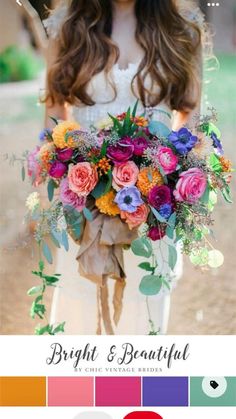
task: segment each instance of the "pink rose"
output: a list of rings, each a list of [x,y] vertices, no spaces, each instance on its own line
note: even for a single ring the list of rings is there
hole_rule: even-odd
[[[157,153],[157,158],[160,165],[165,173],[165,174],[169,174],[175,171],[178,163],[178,159],[176,155],[174,153],[171,148],[162,146],[158,148]]]
[[[117,164],[114,168],[112,173],[113,175],[113,185],[115,189],[119,189],[123,187],[127,187],[134,186],[137,181],[139,172],[139,170],[135,163],[133,161],[130,161],[119,164]]]
[[[121,211],[120,215],[122,219],[126,220],[125,221],[128,225],[130,230],[139,226],[143,223],[146,222],[148,216],[149,210],[149,209],[146,204],[141,204],[143,205],[138,206],[135,212],[131,213],[126,211]]]
[[[59,161],[54,161],[51,166],[49,170],[49,175],[54,178],[59,178],[63,177],[67,170],[67,166],[63,163]]]
[[[66,206],[66,205],[71,206],[77,210],[78,212],[82,211],[86,204],[86,197],[84,196],[79,196],[69,188],[69,183],[68,178],[65,178],[61,181],[60,186],[60,199],[63,205]]]
[[[80,162],[75,165],[70,167],[68,175],[69,184],[69,188],[74,192],[80,196],[86,196],[93,190],[96,185],[98,181],[98,175],[96,170],[94,166],[87,162]]]
[[[147,235],[152,241],[156,241],[162,239],[165,235],[165,229],[164,227],[156,226],[155,227],[151,227],[147,234]]]
[[[201,169],[197,168],[191,168],[186,171],[181,173],[180,177],[176,185],[176,190],[174,191],[174,195],[176,200],[181,202],[183,201],[191,204],[197,202],[199,198],[201,198],[205,191],[207,184],[207,179],[205,173]]]
[[[42,168],[38,160],[40,148],[41,147],[37,146],[28,154],[27,158],[28,176],[32,178],[32,181],[33,185],[37,187],[43,180],[41,174],[42,172]]]

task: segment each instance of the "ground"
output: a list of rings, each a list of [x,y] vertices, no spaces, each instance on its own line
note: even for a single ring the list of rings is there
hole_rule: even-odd
[[[36,268],[37,250],[27,227],[23,222],[25,210],[24,202],[30,188],[27,182],[23,183],[20,178],[20,164],[16,163],[13,167],[9,166],[9,162],[4,160],[4,155],[14,153],[19,156],[23,150],[32,148],[37,140],[37,134],[43,125],[43,108],[37,104],[38,84],[34,82],[0,85],[1,101],[0,105],[1,167],[1,209],[0,213],[1,235],[1,249],[0,314],[1,318],[0,329],[0,334],[33,334],[34,323],[29,316],[29,311],[31,298],[26,295],[27,289],[35,284],[35,280],[29,272]],[[216,246],[225,254],[225,264],[220,269],[204,272],[194,268],[185,257],[184,274],[172,296],[170,324],[168,334],[236,334],[236,263],[235,250],[236,224],[234,219],[235,205],[227,205],[220,199],[215,214],[215,233],[217,240]],[[207,87],[209,104],[217,109],[219,113],[219,126],[222,131],[226,152],[236,165],[235,144],[235,105],[233,101],[236,94],[231,91],[235,85],[233,69],[235,63],[232,56],[219,56],[221,69],[209,75],[212,83]],[[46,299],[50,306],[51,292]],[[235,189],[235,180],[232,187]]]

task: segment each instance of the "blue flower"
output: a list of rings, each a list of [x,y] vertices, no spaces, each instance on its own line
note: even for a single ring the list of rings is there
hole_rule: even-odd
[[[48,129],[44,128],[46,129],[41,130],[39,134],[39,140],[42,141],[47,140],[49,136],[50,140],[51,138],[52,130]]]
[[[144,203],[143,202],[142,198],[141,200],[141,195],[139,190],[134,186],[130,186],[132,187],[126,187],[120,190],[117,194],[114,201],[116,202],[118,206],[122,211],[126,211],[130,213],[132,213],[136,211],[137,207]]]
[[[182,128],[178,131],[173,131],[169,134],[168,138],[170,142],[171,142],[178,152],[179,154],[184,155],[191,151],[192,149],[195,145],[197,141],[197,136],[192,135],[192,133],[186,128]]]
[[[159,210],[160,215],[167,220],[170,216],[172,212],[172,208],[171,204],[165,204],[161,205],[161,206]]]
[[[211,132],[210,136],[213,142],[213,147],[218,150],[216,151],[221,155],[223,155],[224,152],[223,151],[222,143],[221,142],[217,136],[214,132]]]

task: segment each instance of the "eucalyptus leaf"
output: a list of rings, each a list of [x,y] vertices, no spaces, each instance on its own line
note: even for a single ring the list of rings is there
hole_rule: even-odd
[[[208,264],[209,258],[209,252],[207,248],[205,247],[204,247],[197,249],[192,251],[192,252],[190,255],[190,261],[195,265],[200,266],[204,266]]]
[[[167,222],[165,218],[161,216],[159,212],[153,207],[151,205],[151,210],[154,215],[156,219],[162,223],[166,223]]]
[[[89,209],[85,207],[83,210],[84,217],[89,221],[92,221],[93,219],[93,217],[92,213]]]
[[[154,270],[154,269],[150,264],[149,262],[143,262],[138,265],[139,267],[140,268],[147,271],[153,272]]]
[[[152,254],[152,246],[150,240],[146,237],[142,237],[135,239],[131,244],[131,248],[133,252],[135,255],[144,257],[149,258]]]
[[[25,168],[23,165],[21,171],[21,176],[23,182],[25,179]]]
[[[47,186],[48,198],[50,202],[52,201],[54,196],[55,182],[54,183],[53,179],[50,179]]]
[[[212,268],[217,268],[221,266],[224,262],[224,256],[219,250],[213,249],[215,250],[210,250],[208,254],[208,265]]]
[[[49,247],[45,241],[43,241],[42,244],[42,248],[43,254],[50,265],[51,263],[52,265],[53,260],[51,251]]]
[[[106,187],[107,183],[105,181],[101,180],[100,181],[96,186],[91,193],[92,196],[96,199],[100,198],[101,196],[105,194]]]
[[[174,270],[177,260],[177,252],[176,247],[172,245],[168,245],[168,263],[171,269]]]
[[[141,293],[147,296],[155,295],[159,293],[162,287],[162,279],[160,276],[154,275],[147,275],[142,278],[142,279],[139,286],[139,289]]]
[[[57,248],[60,248],[60,244],[58,240],[56,238],[52,233],[51,231],[50,236],[52,241]]]
[[[68,251],[69,249],[68,235],[66,230],[62,230],[61,239],[62,244],[65,250]]]
[[[151,134],[161,138],[161,137],[165,137],[166,139],[170,133],[171,132],[169,128],[163,123],[159,121],[156,121],[152,120],[149,125],[148,128]]]
[[[208,204],[209,200],[210,192],[210,188],[208,183],[205,190],[205,191],[203,195],[200,200],[203,204]]]

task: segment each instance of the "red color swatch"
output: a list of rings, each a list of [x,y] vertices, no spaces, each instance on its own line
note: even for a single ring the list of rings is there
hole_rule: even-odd
[[[124,419],[163,419],[160,415],[154,412],[146,412],[136,411],[138,412],[133,412],[124,417]]]
[[[96,377],[96,406],[141,406],[141,377]]]
[[[48,406],[94,406],[94,377],[48,377]]]

